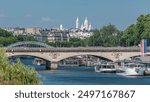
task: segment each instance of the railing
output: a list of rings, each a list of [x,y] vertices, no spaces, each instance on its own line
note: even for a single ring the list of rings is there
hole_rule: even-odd
[[[138,47],[79,47],[73,48],[75,47],[67,48],[36,48],[20,47],[16,47],[14,48],[5,48],[6,52],[116,52],[114,51],[119,52],[140,52],[140,48]],[[150,51],[150,49],[147,50]]]
[[[32,41],[24,41],[16,43],[15,43],[8,46],[7,48],[11,48],[20,47],[38,47],[49,48],[53,48],[53,47],[42,42]]]

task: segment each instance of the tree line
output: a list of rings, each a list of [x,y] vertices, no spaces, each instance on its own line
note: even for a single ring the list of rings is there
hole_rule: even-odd
[[[131,46],[137,46],[139,45],[141,40],[143,39],[147,39],[148,41],[148,45],[150,45],[150,18],[150,14],[146,14],[148,15],[140,15],[137,19],[136,23],[129,26],[123,31],[118,30],[115,26],[115,25],[108,24],[110,25],[108,25],[103,27],[103,28],[95,30],[93,36],[92,35],[89,39],[89,45],[96,46],[124,46],[122,47]]]
[[[14,43],[22,41],[31,41],[36,40],[34,37],[30,36],[23,35],[19,35],[13,36],[13,33],[7,31],[0,28],[0,46],[7,46],[13,43]]]

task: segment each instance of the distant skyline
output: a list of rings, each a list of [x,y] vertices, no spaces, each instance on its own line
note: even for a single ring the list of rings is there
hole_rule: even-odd
[[[137,17],[141,15],[142,14],[150,14],[150,1],[146,0],[0,0],[0,27],[34,27],[53,28],[59,27],[60,23],[61,24],[66,28],[75,28],[75,23],[77,16],[79,19],[81,24],[84,20],[86,16],[94,28],[99,28],[103,26],[108,24],[112,24],[117,25],[115,26],[121,30],[127,29],[126,28],[126,27],[136,22]]]

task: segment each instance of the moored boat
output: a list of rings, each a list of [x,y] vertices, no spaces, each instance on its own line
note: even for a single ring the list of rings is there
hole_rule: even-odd
[[[124,65],[125,75],[130,76],[140,76],[144,75],[145,69],[146,69],[144,65],[145,64],[137,63],[127,63]]]
[[[108,73],[115,73],[117,71],[114,65],[115,64],[101,64],[97,66],[95,66],[95,72]]]

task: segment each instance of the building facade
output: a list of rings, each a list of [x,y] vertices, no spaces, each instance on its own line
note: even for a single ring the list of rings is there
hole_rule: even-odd
[[[40,30],[43,28],[34,27],[30,27],[32,28],[26,28],[25,31],[27,34],[40,34]]]
[[[69,31],[67,30],[63,30],[53,29],[49,30],[45,29],[46,30],[41,30],[40,33],[41,33],[42,41],[54,42],[59,41],[69,41],[70,37],[69,35]]]

